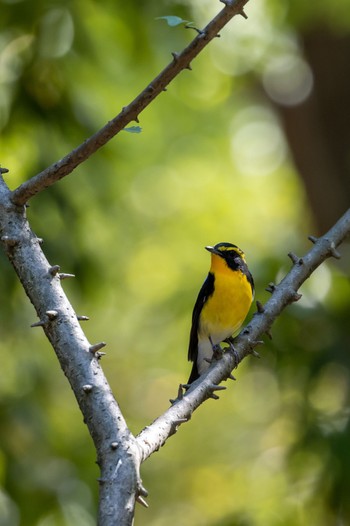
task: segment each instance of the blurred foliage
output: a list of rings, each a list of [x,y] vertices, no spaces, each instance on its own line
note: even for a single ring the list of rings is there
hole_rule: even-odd
[[[338,0],[336,9],[328,2],[311,3],[268,0],[253,0],[245,7],[250,19],[236,18],[201,56],[140,116],[141,134],[123,133],[64,180],[31,201],[28,214],[33,230],[46,241],[43,247],[50,262],[77,276],[77,280],[62,283],[78,314],[88,314],[92,320],[84,325],[89,340],[109,342],[103,367],[134,434],[163,411],[189,373],[186,350],[193,302],[210,263],[202,246],[230,240],[245,250],[261,302],[267,300],[266,283],[281,278],[290,266],[286,252],[304,253],[309,247],[306,234],[313,233],[313,220],[301,181],[291,161],[287,143],[277,114],[261,88],[295,106],[312,91],[309,66],[304,60],[298,32],[322,19],[334,32],[349,32],[350,20],[348,1]],[[345,524],[350,521],[349,387],[350,363],[349,311],[350,307],[349,247],[343,246],[343,260],[324,264],[303,287],[303,299],[281,316],[261,353],[262,360],[246,359],[237,372],[238,381],[216,402],[208,401],[164,448],[144,465],[141,474],[150,493],[148,510],[136,508],[136,525],[288,526]],[[223,5],[207,0],[83,1],[2,0],[0,27],[0,101],[1,165],[9,168],[8,183],[12,189],[71,150],[121,110],[171,59],[171,52],[181,50],[195,34],[182,25],[172,28],[156,17],[173,15],[203,26]],[[0,437],[0,526],[83,526],[95,524],[98,473],[93,447],[72,394],[40,329],[28,329],[36,317],[4,255],[0,257],[1,312]],[[271,75],[280,59],[293,68],[287,79]]]

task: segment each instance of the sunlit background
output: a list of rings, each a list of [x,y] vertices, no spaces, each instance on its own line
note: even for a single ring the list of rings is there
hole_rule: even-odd
[[[308,3],[300,1],[250,0],[246,7],[248,20],[237,16],[207,48],[140,117],[141,134],[122,133],[68,177],[30,202],[28,214],[34,232],[45,240],[43,248],[50,262],[77,277],[62,284],[78,314],[91,317],[83,326],[91,343],[103,340],[108,343],[102,365],[131,430],[135,434],[165,410],[191,369],[186,355],[192,308],[210,261],[204,246],[222,241],[234,242],[245,251],[261,303],[267,300],[266,284],[281,279],[290,267],[289,250],[301,255],[311,247],[307,235],[324,233],[350,204],[348,95],[350,91],[350,9],[347,1]],[[219,401],[208,400],[166,445],[142,466],[143,483],[149,491],[149,510],[137,506],[135,523],[150,526],[305,526],[344,526],[350,522],[349,384],[350,378],[350,318],[349,245],[343,245],[342,260],[325,263],[302,288],[303,298],[278,319],[259,359],[245,359]],[[0,24],[0,94],[1,164],[11,171],[5,178],[11,189],[62,157],[126,106],[196,34],[182,25],[171,27],[157,17],[174,14],[202,28],[224,5],[215,0],[80,1],[2,0]],[[28,328],[37,318],[4,255],[0,255],[0,351],[0,526],[87,526],[95,524],[99,475],[93,446],[69,386],[41,329]]]

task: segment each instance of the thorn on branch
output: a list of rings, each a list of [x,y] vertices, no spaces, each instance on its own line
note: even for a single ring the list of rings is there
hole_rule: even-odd
[[[261,314],[265,312],[265,309],[262,303],[258,300],[256,302],[257,309],[257,313]]]
[[[170,399],[169,401],[171,404],[172,405],[178,401],[183,399],[183,389],[185,389],[187,390],[189,386],[188,384],[179,384],[177,398],[175,399]]]
[[[139,495],[141,495],[145,497],[147,497],[149,493],[148,492],[146,488],[142,485],[141,480],[138,481],[138,486],[137,490]]]
[[[330,248],[330,252],[331,256],[337,259],[340,259],[341,257],[341,255],[336,249],[334,242],[331,242]]]
[[[292,264],[297,264],[302,265],[303,263],[303,259],[298,257],[297,255],[292,252],[290,252],[289,251],[288,256],[291,260],[294,263]]]
[[[87,384],[82,387],[82,390],[87,394],[91,393],[93,389],[93,386],[91,384]]]
[[[269,283],[267,288],[265,288],[266,291],[272,294],[275,290],[276,289],[276,285],[272,282]]]
[[[253,348],[260,345],[264,345],[264,341],[262,340],[248,340],[250,345],[251,345],[252,349]]]
[[[267,329],[266,328],[265,333],[268,337],[271,341],[273,338],[272,339],[272,334],[270,330],[271,329]]]
[[[143,507],[147,508],[149,507],[148,504],[141,495],[138,495],[136,498],[136,502],[137,502],[143,506]]]
[[[49,310],[45,313],[47,316],[49,321],[51,321],[55,320],[58,316],[58,312],[55,310]]]
[[[39,245],[42,245],[44,242],[43,238],[37,237],[36,240]]]
[[[4,174],[9,172],[9,169],[8,169],[4,167],[0,167],[0,174]]]
[[[245,12],[243,8],[242,8],[240,12],[239,13],[244,19],[248,19],[248,17]]]
[[[293,302],[296,302],[300,300],[302,296],[303,295],[293,290],[292,292],[291,290],[291,298]]]
[[[183,423],[185,423],[190,419],[186,418],[180,418],[175,420],[171,423],[174,425],[178,426],[182,424]]]
[[[210,387],[210,388],[212,392],[215,391],[220,391],[225,390],[228,388],[225,386],[215,384],[211,384]]]
[[[171,54],[173,58],[173,61],[176,62],[177,62],[179,57],[179,53],[175,52],[172,52]]]
[[[117,450],[119,446],[119,443],[117,441],[113,441],[115,442],[112,442],[110,446],[112,450]]]
[[[250,354],[254,356],[255,357],[260,359],[261,357],[259,353],[253,349],[251,349],[250,352]]]
[[[78,322],[79,321],[88,321],[89,319],[89,317],[87,316],[81,315],[77,315]]]
[[[43,320],[39,320],[39,321],[32,324],[29,326],[32,328],[44,326],[46,322]]]
[[[180,418],[171,422],[171,434],[175,434],[176,433],[178,429],[181,424],[186,422],[189,420],[186,418]]]
[[[187,69],[191,71],[192,71],[192,67],[191,64],[188,64],[185,69]]]
[[[70,278],[75,278],[75,275],[73,274],[64,273],[60,273],[59,275],[59,279],[62,280]]]
[[[318,238],[314,236],[310,235],[309,234],[308,238],[314,245],[318,240]]]
[[[226,379],[230,379],[231,380],[236,381],[236,379],[232,374],[231,372],[227,377]]]
[[[49,274],[53,276],[55,276],[59,273],[60,269],[60,266],[58,265],[54,265],[49,268]]]
[[[181,400],[183,397],[183,388],[187,388],[185,386],[188,384],[179,384],[178,393],[178,400]]]
[[[90,346],[89,348],[89,352],[96,355],[96,354],[98,351],[106,346],[106,344],[105,342],[101,342]],[[99,353],[100,355],[104,355],[106,353]]]
[[[226,388],[225,386],[221,386],[216,384],[211,384],[209,387],[209,391],[208,398],[213,398],[211,399],[218,400],[219,398],[219,396],[214,393],[214,391],[218,391],[225,390]]]

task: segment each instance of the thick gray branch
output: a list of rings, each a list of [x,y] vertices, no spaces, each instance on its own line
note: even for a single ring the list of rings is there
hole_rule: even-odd
[[[339,257],[336,249],[350,233],[350,208],[337,223],[322,237],[318,239],[312,238],[314,245],[308,253],[301,258],[290,253],[293,264],[292,269],[278,285],[270,284],[272,295],[264,306],[260,305],[252,320],[235,340],[236,358],[231,351],[226,352],[221,359],[210,367],[207,373],[200,377],[183,396],[179,397],[169,409],[136,437],[142,451],[142,461],[146,459],[155,451],[159,449],[171,435],[175,433],[180,424],[191,418],[192,412],[207,399],[213,395],[219,383],[228,378],[232,370],[244,357],[251,354],[262,335],[269,331],[274,321],[281,313],[286,306],[299,299],[298,289],[319,265],[329,257]]]
[[[110,140],[132,121],[137,121],[140,114],[166,87],[182,70],[190,68],[190,63],[203,49],[235,15],[240,14],[244,15],[243,7],[249,0],[226,0],[224,9],[203,29],[181,53],[174,53],[172,61],[168,65],[128,106],[124,107],[120,113],[100,130],[63,158],[21,185],[13,191],[12,202],[18,205],[24,205],[30,198],[69,174],[79,165]]]
[[[59,267],[50,265],[40,247],[40,241],[31,230],[25,215],[25,207],[16,207],[11,201],[11,194],[0,175],[0,236],[2,245],[39,317],[39,321],[32,326],[41,326],[56,352],[61,366],[71,385],[95,445],[97,453],[97,460],[101,470],[99,523],[104,526],[119,524],[127,525],[132,523],[135,500],[137,496],[137,489],[141,490],[139,475],[139,452],[134,438],[131,434],[99,364],[98,346],[91,346],[81,328],[77,317],[61,286]]]

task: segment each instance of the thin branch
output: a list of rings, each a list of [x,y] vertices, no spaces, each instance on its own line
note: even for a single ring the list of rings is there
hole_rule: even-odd
[[[128,125],[131,121],[137,121],[140,114],[166,87],[183,69],[190,69],[190,63],[204,48],[214,38],[218,36],[219,32],[234,16],[239,14],[243,16],[243,7],[249,0],[226,0],[225,6],[191,42],[181,53],[173,53],[173,59],[163,71],[151,81],[141,93],[113,119],[107,123],[104,127],[63,158],[27,181],[14,190],[12,196],[12,202],[17,205],[24,205],[30,198],[69,174],[77,167]]]
[[[290,271],[278,285],[274,285],[271,298],[263,306],[260,304],[252,320],[234,341],[234,351],[231,349],[224,353],[223,358],[214,363],[207,372],[194,382],[185,394],[180,390],[177,400],[173,401],[172,406],[139,434],[136,438],[142,452],[142,461],[146,460],[153,452],[158,450],[166,441],[169,437],[175,433],[181,423],[189,420],[192,414],[206,399],[211,398],[219,383],[229,377],[232,369],[248,355],[254,352],[254,346],[259,343],[259,339],[264,333],[268,333],[274,321],[288,305],[301,298],[297,291],[304,282],[320,264],[330,257],[340,256],[336,249],[350,233],[350,208],[337,223],[322,237],[313,240],[314,245],[306,255],[293,261],[293,265]]]

